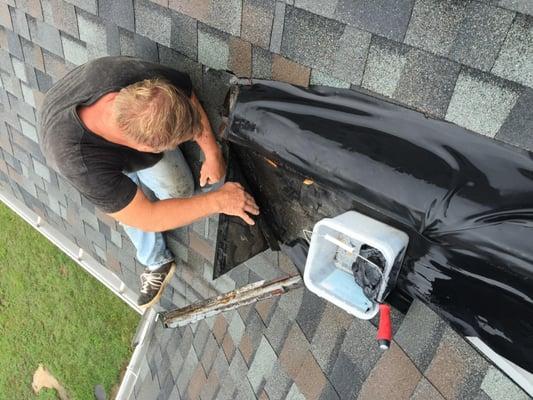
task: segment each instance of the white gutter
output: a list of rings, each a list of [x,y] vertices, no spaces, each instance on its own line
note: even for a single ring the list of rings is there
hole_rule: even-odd
[[[116,396],[114,400],[129,400],[138,378],[143,362],[146,362],[146,355],[150,341],[158,316],[154,308],[150,308],[144,315],[138,329],[136,337],[133,342],[135,349],[130,360]]]
[[[73,243],[64,235],[44,220],[20,201],[11,195],[5,193],[0,190],[0,200],[52,242],[61,250],[70,257],[84,269],[119,297],[132,308],[140,314],[144,314],[142,310],[136,304],[137,295],[132,290],[128,288],[120,278],[111,271],[97,261],[89,254]]]

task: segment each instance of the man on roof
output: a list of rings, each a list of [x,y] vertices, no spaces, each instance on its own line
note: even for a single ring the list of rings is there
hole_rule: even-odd
[[[225,163],[205,112],[193,91],[190,76],[171,68],[129,57],[103,57],[89,62],[74,69],[55,84],[47,93],[39,115],[39,142],[48,164],[63,176],[98,208],[120,222],[136,248],[138,261],[146,267],[140,278],[140,293],[137,304],[142,308],[150,307],[157,302],[175,270],[174,256],[168,249],[162,232],[185,226],[200,219],[219,213],[241,217],[247,224],[255,224],[251,216],[259,214],[259,210],[254,200],[239,183],[229,182],[210,192],[195,194],[192,173],[178,146],[185,141],[194,140],[200,147],[205,157],[200,174],[200,187],[221,181],[225,173]],[[150,197],[150,190],[156,198]]]

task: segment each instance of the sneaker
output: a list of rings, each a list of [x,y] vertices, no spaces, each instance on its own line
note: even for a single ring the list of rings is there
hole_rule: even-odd
[[[147,269],[140,275],[141,285],[140,294],[137,303],[141,309],[146,309],[158,302],[166,286],[174,273],[176,266],[175,262],[170,262],[153,271]]]

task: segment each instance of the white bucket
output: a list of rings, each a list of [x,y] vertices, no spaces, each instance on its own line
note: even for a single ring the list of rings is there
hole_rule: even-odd
[[[343,264],[354,262],[359,255],[360,247],[365,244],[381,251],[386,261],[383,271],[383,276],[377,297],[378,301],[383,301],[395,282],[408,242],[408,237],[404,232],[355,211],[349,211],[334,218],[326,218],[315,224],[312,235],[304,273],[304,282],[310,291],[340,307],[349,313],[361,319],[370,319],[378,313],[378,304],[368,299],[363,292],[362,288],[355,282],[351,269]]]

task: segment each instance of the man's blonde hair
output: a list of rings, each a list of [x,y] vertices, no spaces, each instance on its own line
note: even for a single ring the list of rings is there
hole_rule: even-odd
[[[158,151],[174,148],[180,143],[194,138],[200,131],[201,125],[199,113],[185,93],[164,79],[156,78],[136,82],[120,90],[114,101],[115,116],[119,127],[126,136],[132,139],[137,143],[149,146]]]

